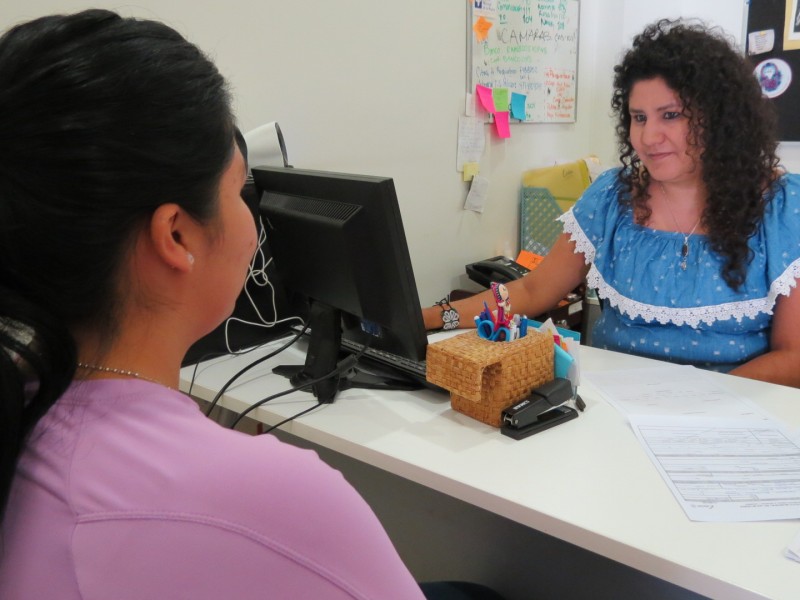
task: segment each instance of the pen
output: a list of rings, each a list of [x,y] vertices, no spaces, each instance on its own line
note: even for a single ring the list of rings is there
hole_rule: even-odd
[[[488,305],[484,300],[484,309],[480,315],[482,320],[489,321],[495,324],[495,319],[493,314],[489,309]]]

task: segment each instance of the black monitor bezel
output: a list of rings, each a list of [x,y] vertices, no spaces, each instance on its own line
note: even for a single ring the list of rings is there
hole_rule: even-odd
[[[355,315],[351,307],[334,304],[330,307],[343,312],[341,336],[355,345],[367,344],[371,347],[393,353],[415,361],[425,361],[427,342],[412,265],[393,179],[386,177],[326,171],[277,167],[252,167],[252,175],[259,197],[259,214],[263,222],[276,217],[270,213],[270,204],[280,198],[284,203],[294,198],[319,200],[324,202],[354,204],[363,207],[369,216],[371,234],[362,230],[359,235],[369,236],[370,242],[360,238],[353,242],[357,246],[370,247],[374,255],[380,257],[377,261],[368,256],[352,258],[359,266],[381,280],[385,288],[395,290],[388,308],[390,315],[382,316],[384,337],[374,338],[365,334],[360,325],[361,314]],[[290,293],[300,294],[316,301],[325,302],[324,294],[314,289],[314,282],[305,275],[298,278],[288,268],[298,257],[286,258],[286,249],[270,246],[270,251],[282,283]],[[265,222],[267,233],[266,243],[270,244],[269,223]]]

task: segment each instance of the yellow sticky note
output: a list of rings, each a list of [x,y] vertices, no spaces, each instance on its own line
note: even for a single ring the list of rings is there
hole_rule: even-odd
[[[475,176],[479,174],[479,164],[474,162],[464,163],[463,168],[463,181],[471,181]]]

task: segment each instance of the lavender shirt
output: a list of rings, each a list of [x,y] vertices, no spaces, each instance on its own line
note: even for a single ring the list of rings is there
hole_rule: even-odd
[[[123,599],[317,598],[322,599],[422,599],[422,594],[371,509],[339,473],[321,462],[315,453],[281,443],[271,436],[252,436],[229,431],[206,419],[192,400],[179,393],[139,380],[99,380],[74,384],[37,425],[20,460],[2,530],[0,553],[0,598]]]

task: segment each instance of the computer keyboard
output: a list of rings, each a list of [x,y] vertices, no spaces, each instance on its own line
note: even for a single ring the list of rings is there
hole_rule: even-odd
[[[364,354],[367,357],[413,375],[419,378],[425,379],[426,375],[426,361],[418,361],[389,352],[368,347]],[[363,345],[347,339],[342,339],[342,347],[353,352],[359,352],[363,349]]]
[[[368,347],[364,354],[368,358],[407,374],[423,382],[426,382],[426,364],[425,360],[418,361],[386,351]],[[363,344],[358,343],[344,337],[341,342],[342,347],[351,352],[356,353],[361,352],[363,348]],[[290,329],[296,332],[302,331],[302,327],[297,325],[291,325]],[[310,330],[307,330],[305,335],[310,336]]]

